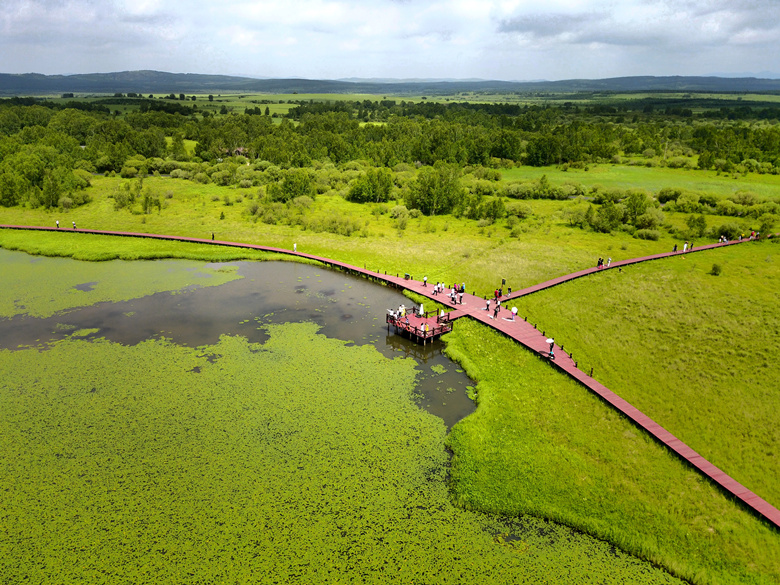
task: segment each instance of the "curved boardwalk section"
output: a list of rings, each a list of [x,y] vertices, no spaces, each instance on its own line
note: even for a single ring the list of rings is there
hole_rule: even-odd
[[[780,529],[780,511],[722,471],[635,407],[579,369],[576,362],[559,347],[555,346],[555,359],[549,361],[552,365],[582,384],[655,438],[719,486],[776,527]],[[433,286],[425,286],[422,282],[360,268],[328,258],[274,247],[207,239],[140,233],[106,231],[102,230],[60,229],[45,227],[0,225],[0,228],[29,230],[52,231],[149,238],[246,248],[278,253],[310,259],[348,272],[357,273],[418,294],[443,304],[449,304],[449,296],[433,294]],[[546,336],[532,325],[518,318],[513,319],[510,311],[504,308],[494,317],[494,304],[488,311],[486,301],[474,295],[464,294],[462,304],[451,305],[454,310],[449,313],[450,321],[462,317],[471,317],[495,329],[533,351],[546,356],[550,349]],[[514,292],[509,296],[502,297],[502,302],[537,292],[556,285],[604,270],[610,270],[637,263],[682,254],[682,252],[670,252],[622,261],[612,262],[609,268],[590,268],[557,278]],[[747,239],[724,243],[701,246],[685,253],[692,253],[751,241]]]

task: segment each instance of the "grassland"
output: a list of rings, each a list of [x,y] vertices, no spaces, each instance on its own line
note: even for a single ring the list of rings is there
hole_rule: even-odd
[[[477,381],[478,411],[454,427],[448,440],[454,454],[452,480],[455,501],[464,507],[512,514],[527,513],[553,519],[595,535],[654,562],[695,583],[771,583],[780,578],[780,540],[776,531],[752,517],[691,469],[686,466],[579,385],[555,371],[546,362],[496,332],[476,322],[458,322],[447,340],[447,354],[463,365],[468,375]]]
[[[568,182],[579,184],[589,189],[596,187],[607,189],[625,189],[641,188],[654,193],[664,188],[677,188],[685,190],[704,192],[724,197],[732,195],[740,191],[750,191],[758,195],[780,201],[780,175],[762,175],[751,173],[738,176],[710,171],[641,166],[602,164],[592,164],[587,166],[587,170],[570,167],[547,168],[518,167],[501,171],[505,180],[516,180],[523,181],[536,180],[545,174],[552,185],[562,185]]]
[[[511,229],[505,221],[480,227],[476,221],[448,216],[410,218],[406,228],[401,230],[387,212],[395,203],[380,208],[347,202],[337,191],[318,196],[307,214],[324,222],[331,218],[349,219],[360,226],[360,231],[351,237],[285,225],[267,225],[249,216],[248,209],[255,190],[196,184],[190,181],[160,177],[148,177],[143,184],[160,195],[164,203],[160,213],[142,214],[114,210],[114,200],[109,197],[122,182],[120,178],[94,177],[90,192],[93,202],[64,214],[40,209],[9,208],[0,210],[0,222],[10,224],[53,226],[57,218],[64,227],[73,221],[82,228],[192,236],[261,244],[291,249],[296,242],[300,250],[391,273],[427,274],[430,280],[466,282],[468,290],[481,294],[490,293],[504,277],[516,289],[593,265],[599,256],[626,259],[670,250],[676,241],[666,233],[657,242],[635,239],[623,233],[601,234],[569,226],[561,213],[578,204],[568,201],[525,200],[533,214],[520,223],[513,238]],[[667,214],[671,223],[684,224],[686,214]],[[736,220],[712,216],[707,219],[713,222]],[[749,228],[749,222],[735,219]]]
[[[766,240],[702,253],[696,253],[605,272],[523,298],[517,302],[520,313],[537,323],[573,353],[586,371],[593,367],[596,378],[648,415],[727,473],[773,504],[780,505],[780,435],[775,416],[780,409],[780,376],[775,360],[780,353],[780,291],[780,246]],[[711,274],[712,264],[718,264],[723,271],[718,277]]]
[[[505,340],[470,325],[455,329],[448,347],[478,382],[478,413],[455,427],[450,441],[454,451],[453,492],[460,505],[502,513],[528,512],[559,520],[606,539],[698,583],[770,583],[780,581],[780,541],[776,531],[768,529],[586,393]],[[600,234],[568,226],[561,215],[571,201],[528,201],[534,214],[523,222],[516,238],[503,223],[480,227],[473,221],[451,217],[413,218],[402,231],[387,214],[371,213],[372,207],[347,203],[337,194],[317,196],[309,214],[348,216],[363,224],[362,236],[351,237],[252,222],[246,211],[247,191],[164,178],[146,179],[154,189],[172,194],[159,214],[144,215],[114,210],[109,194],[121,180],[97,177],[91,190],[93,202],[64,215],[20,208],[0,210],[1,223],[52,225],[56,218],[90,228],[177,234],[265,244],[314,253],[392,273],[427,274],[429,280],[465,281],[468,289],[484,295],[505,279],[515,289],[595,264],[595,257],[610,256],[615,260],[670,250],[674,241],[666,234],[657,243],[634,239],[624,233]],[[734,440],[748,445],[735,449],[721,448],[724,458],[738,456],[739,450],[751,457],[777,444],[764,415],[754,411],[767,386],[740,365],[746,359],[723,341],[753,334],[742,327],[777,323],[777,301],[771,295],[774,264],[736,258],[745,270],[731,270],[729,260],[721,277],[679,275],[663,279],[633,300],[631,284],[613,290],[634,313],[602,307],[613,288],[601,288],[614,271],[577,283],[587,288],[569,295],[565,312],[553,297],[531,297],[520,307],[535,314],[585,364],[594,364],[597,378],[619,393],[630,385],[638,400],[622,394],[662,423],[679,424],[658,414],[642,372],[661,369],[656,349],[644,352],[650,335],[665,328],[673,332],[660,356],[667,357],[678,348],[678,321],[700,329],[722,297],[739,293],[746,302],[723,303],[730,318],[717,333],[724,349],[715,356],[727,370],[735,366],[732,382],[750,402],[757,431]],[[82,254],[113,246],[68,233],[30,234],[1,230],[0,245],[61,255]],[[718,414],[735,407],[727,400],[709,418],[691,422],[679,435],[707,457],[706,436],[724,444],[734,418],[719,419]],[[674,370],[701,385],[708,383],[706,349],[675,353]],[[592,335],[566,324],[611,319],[635,323],[636,334],[618,335],[609,328]],[[626,186],[653,188],[654,182],[686,176],[679,171],[637,168],[645,174],[648,184],[621,179]],[[764,459],[751,477],[765,476],[764,485],[773,480],[772,459]],[[780,355],[776,342],[763,344],[764,364],[775,364]],[[689,255],[703,273],[716,261]],[[533,174],[528,169],[507,172],[504,179],[520,179]],[[748,317],[760,303],[764,320],[757,325]],[[553,182],[572,173],[543,168]],[[773,179],[764,176],[766,193],[777,193]],[[674,301],[681,295],[684,299],[653,310],[664,296]],[[675,290],[669,283],[676,280],[691,284]],[[763,248],[747,246],[744,250],[775,250],[772,243]],[[682,222],[685,216],[669,214],[671,223]],[[724,390],[716,391],[711,401],[723,400]],[[640,271],[638,266],[622,273],[624,277]],[[725,289],[709,286],[716,277]],[[610,363],[618,369],[607,379]],[[694,384],[684,395],[698,394]],[[176,249],[165,249],[164,254],[176,255]]]

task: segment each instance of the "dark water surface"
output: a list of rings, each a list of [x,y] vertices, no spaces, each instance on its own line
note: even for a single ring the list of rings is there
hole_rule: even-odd
[[[474,411],[474,403],[467,397],[466,387],[474,383],[442,353],[443,342],[437,341],[424,347],[388,332],[384,319],[387,308],[397,308],[400,304],[411,305],[411,301],[396,290],[372,283],[365,279],[322,268],[290,262],[259,262],[241,261],[219,266],[235,266],[243,278],[215,287],[192,287],[175,293],[165,292],[125,302],[102,303],[57,314],[48,318],[18,317],[0,320],[0,348],[12,349],[62,339],[79,329],[97,330],[88,337],[100,337],[126,345],[133,345],[150,338],[163,336],[176,343],[195,347],[215,344],[221,335],[240,335],[252,342],[263,342],[268,338],[261,326],[272,323],[313,322],[319,325],[322,334],[361,345],[370,343],[385,356],[394,357],[401,355],[414,358],[418,363],[418,384],[419,404],[429,412],[442,418],[448,427]],[[98,282],[87,282],[77,288],[88,290]]]

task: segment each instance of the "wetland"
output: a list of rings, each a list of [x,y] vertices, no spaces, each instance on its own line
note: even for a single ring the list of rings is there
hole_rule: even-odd
[[[445,445],[448,429],[475,409],[466,394],[472,381],[434,345],[423,349],[386,333],[384,309],[411,302],[396,291],[318,267],[281,262],[213,264],[179,261],[93,264],[0,251],[0,264],[30,264],[14,273],[29,275],[3,290],[2,307],[14,306],[0,320],[0,468],[0,515],[7,520],[0,544],[0,576],[6,582],[208,583],[213,582],[393,582],[438,583],[474,580],[489,583],[622,582],[626,579],[663,583],[676,581],[668,574],[605,543],[562,526],[528,516],[506,518],[460,509],[452,504],[447,482],[449,458]],[[48,315],[45,297],[36,297],[47,281],[59,281],[72,298]],[[97,273],[113,265],[132,280],[137,292],[127,299]],[[176,286],[164,286],[162,273]]]

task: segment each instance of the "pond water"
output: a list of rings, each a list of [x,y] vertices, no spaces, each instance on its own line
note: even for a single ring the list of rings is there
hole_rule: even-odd
[[[414,358],[418,363],[417,399],[420,406],[442,419],[448,427],[474,411],[474,403],[466,396],[471,380],[442,353],[443,342],[438,340],[423,347],[387,330],[385,322],[386,309],[413,305],[410,300],[394,289],[374,284],[365,279],[308,265],[289,262],[233,262],[209,267],[219,270],[235,269],[239,278],[218,286],[203,287],[191,286],[174,294],[163,292],[124,302],[104,302],[59,313],[47,318],[33,318],[25,315],[0,320],[0,348],[13,348],[66,338],[73,330],[89,330],[89,338],[104,338],[126,345],[133,345],[147,339],[162,336],[176,343],[195,347],[217,343],[221,335],[241,335],[251,342],[264,342],[268,337],[262,325],[295,322],[311,322],[317,324],[324,335],[352,342],[357,345],[370,344],[387,357],[405,356]],[[31,262],[52,264],[51,270],[56,273],[66,272],[72,260],[29,257]],[[90,281],[73,285],[73,290],[93,291],[99,283]],[[179,261],[169,260],[154,263],[175,267]],[[139,280],[144,278],[144,270],[137,270]]]
[[[17,316],[0,320],[0,535],[0,582],[149,584],[186,583],[445,583],[677,582],[667,572],[566,527],[530,517],[502,518],[454,507],[447,488],[446,428],[474,410],[465,393],[470,380],[433,345],[423,348],[386,332],[385,310],[410,301],[396,291],[336,272],[292,263],[244,263],[208,267],[192,262],[84,264],[62,259],[40,259],[0,251],[0,259],[38,269],[39,280],[25,281],[23,269],[0,292],[0,305],[44,317]],[[220,282],[217,286],[185,286],[125,301],[89,303],[91,299],[121,298],[121,290],[105,291],[107,274],[118,268],[136,279],[150,278],[149,289],[163,291],[165,286],[147,276],[165,274],[177,282]],[[71,309],[52,314],[43,307],[55,287]]]

